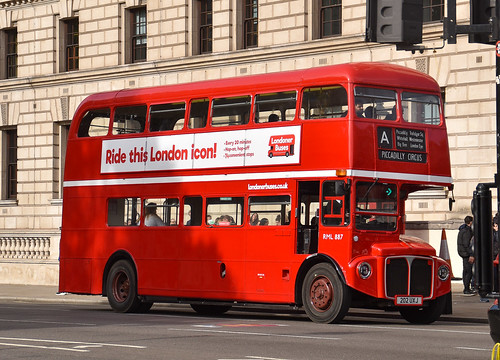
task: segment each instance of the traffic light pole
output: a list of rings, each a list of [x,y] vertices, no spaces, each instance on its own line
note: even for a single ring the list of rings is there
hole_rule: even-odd
[[[496,80],[495,78],[496,84],[496,136],[497,158],[497,171],[495,175],[495,180],[497,192],[497,213],[500,213],[500,181],[499,177],[500,171],[500,41],[498,41],[496,45],[495,54],[496,52]]]

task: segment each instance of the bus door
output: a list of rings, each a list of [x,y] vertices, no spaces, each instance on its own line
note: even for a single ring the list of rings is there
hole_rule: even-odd
[[[299,254],[311,254],[318,251],[318,235],[319,213],[319,199],[320,181],[298,181],[298,206],[296,210],[297,232],[297,241],[296,252]]]

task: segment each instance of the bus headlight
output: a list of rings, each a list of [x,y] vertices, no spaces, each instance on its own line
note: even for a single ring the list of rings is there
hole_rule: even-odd
[[[372,273],[372,269],[370,264],[366,262],[365,262],[358,264],[358,273],[361,279],[366,279],[370,277]]]
[[[449,278],[450,272],[449,268],[445,265],[441,265],[438,270],[438,277],[441,281],[445,281]]]

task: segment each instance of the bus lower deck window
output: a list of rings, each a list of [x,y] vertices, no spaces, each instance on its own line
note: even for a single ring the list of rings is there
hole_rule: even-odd
[[[262,225],[280,226],[289,224],[289,220],[287,220],[291,209],[291,199],[289,195],[278,195],[276,196],[251,196],[249,199],[249,212],[250,216],[249,221],[251,226]]]
[[[140,224],[141,210],[141,202],[139,198],[113,198],[108,200],[108,217],[107,222],[108,226],[137,226]]]

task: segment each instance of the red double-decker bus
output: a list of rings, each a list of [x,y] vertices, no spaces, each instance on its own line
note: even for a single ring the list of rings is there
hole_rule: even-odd
[[[328,323],[341,321],[350,307],[396,308],[407,321],[427,324],[438,318],[451,298],[450,267],[427,242],[405,235],[405,201],[410,193],[430,188],[452,187],[447,135],[438,83],[425,74],[398,66],[376,63],[356,63],[303,70],[159,87],[108,92],[89,96],[77,109],[69,131],[65,169],[59,292],[106,295],[112,308],[120,312],[148,311],[154,302],[185,302],[201,313],[223,313],[236,304],[282,304],[303,308],[312,321]],[[270,139],[293,139],[293,150],[286,156],[269,156]]]

